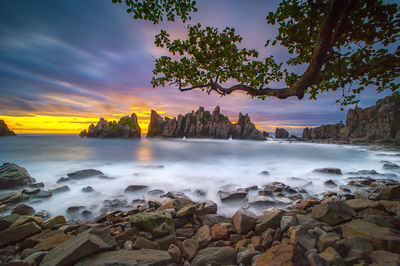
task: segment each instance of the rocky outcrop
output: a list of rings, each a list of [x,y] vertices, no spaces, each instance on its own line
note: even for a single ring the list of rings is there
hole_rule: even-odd
[[[382,142],[400,144],[400,95],[398,91],[396,93],[377,101],[375,105],[364,109],[361,108],[351,109],[347,112],[346,125],[340,124],[326,125],[310,129],[309,127],[304,129],[302,138],[306,140],[328,139],[339,140],[349,140],[352,142]]]
[[[28,185],[37,181],[30,175],[26,169],[15,164],[11,163],[4,163],[0,168],[0,189],[6,189],[15,188]]]
[[[289,132],[282,128],[276,128],[275,134],[275,138],[277,139],[282,138],[289,138]]]
[[[229,118],[220,113],[220,108],[218,105],[212,113],[204,109],[204,107],[200,107],[197,111],[193,111],[184,115],[180,115],[176,118],[161,117],[156,111],[152,110],[147,137],[183,138],[181,137],[192,138],[204,138],[227,139],[231,137],[234,139],[242,139],[265,140],[268,135],[266,132],[262,132],[256,129],[255,125],[252,123],[248,114],[244,115],[239,113],[238,123],[234,124],[229,121]]]
[[[103,138],[141,138],[141,130],[138,124],[138,120],[136,114],[132,112],[131,116],[126,116],[121,118],[118,122],[114,121],[108,121],[103,118],[100,119],[96,126],[93,124],[90,125],[87,131],[85,129],[78,135],[82,137]]]
[[[4,120],[0,120],[0,137],[3,136],[16,136],[16,134],[12,131],[9,129]]]

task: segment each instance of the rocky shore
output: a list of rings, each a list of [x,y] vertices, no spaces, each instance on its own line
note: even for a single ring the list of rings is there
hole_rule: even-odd
[[[78,135],[82,137],[97,138],[141,138],[141,130],[138,124],[138,120],[136,114],[132,113],[130,116],[126,116],[121,118],[118,122],[114,121],[108,121],[103,118],[100,119],[97,125],[91,124],[87,130],[88,131],[84,130]]]
[[[33,197],[45,198],[44,192],[61,194],[68,186],[61,184],[46,191],[40,190],[44,185],[35,181],[25,169],[14,164],[5,164],[0,167],[1,178],[8,181],[8,188],[19,188],[23,190],[0,194],[0,209],[10,209],[11,213],[0,218],[0,262],[4,265],[356,265],[400,265],[400,184],[390,178],[396,178],[395,174],[385,176],[373,170],[364,170],[352,173],[346,186],[336,185],[335,177],[342,175],[342,170],[334,168],[314,169],[314,172],[333,177],[324,184],[332,189],[320,195],[309,195],[304,187],[290,187],[280,182],[266,183],[261,189],[256,186],[220,192],[221,202],[245,201],[241,208],[231,217],[217,215],[218,204],[207,200],[195,202],[181,192],[150,191],[155,197],[148,200],[136,200],[128,210],[119,210],[119,203],[110,201],[107,210],[96,218],[69,220],[63,216],[50,217],[45,211],[37,212],[23,202]],[[99,170],[87,169],[68,174],[60,183],[91,177],[105,178]],[[260,215],[255,215],[245,206],[258,203],[269,208]],[[84,214],[85,206],[71,206],[66,212]],[[126,187],[126,193],[142,190],[147,188],[139,184]],[[252,202],[248,195],[251,191],[258,191]],[[388,162],[384,169],[395,169]],[[90,193],[94,190],[86,187],[84,193]],[[269,175],[265,170],[261,175]]]
[[[16,134],[11,130],[10,130],[4,120],[0,120],[0,137],[3,136],[16,136]]]
[[[161,117],[156,111],[152,110],[147,137],[180,138],[184,137],[189,138],[194,138],[237,139],[264,140],[268,137],[268,133],[257,130],[254,124],[252,123],[248,114],[244,115],[240,113],[236,124],[233,124],[228,117],[220,113],[220,108],[218,105],[212,113],[204,109],[204,107],[199,107],[198,111],[193,111],[184,115],[180,115],[176,118]]]

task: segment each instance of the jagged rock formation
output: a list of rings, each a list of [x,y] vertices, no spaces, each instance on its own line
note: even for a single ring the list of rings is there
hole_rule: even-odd
[[[9,129],[4,120],[0,120],[0,136],[16,136],[16,134],[12,131]]]
[[[282,128],[276,128],[275,135],[275,137],[276,139],[281,138],[289,138],[289,132]]]
[[[82,137],[105,138],[141,138],[141,130],[138,124],[138,120],[136,114],[132,112],[131,116],[126,116],[121,118],[118,123],[115,121],[111,121],[109,122],[103,118],[100,119],[96,126],[93,124],[90,125],[88,131],[84,130],[79,134]]]
[[[364,109],[360,108],[352,109],[347,112],[346,125],[340,124],[326,125],[311,129],[305,128],[303,132],[303,139],[308,140],[323,139],[346,140],[350,140],[354,142],[384,142],[400,144],[400,95],[398,91],[392,95],[377,101],[375,105]]]
[[[229,121],[229,118],[220,113],[220,107],[217,106],[212,114],[203,107],[199,107],[198,111],[193,111],[184,115],[179,115],[178,118],[162,118],[156,111],[152,110],[147,137],[153,137],[180,138],[184,137],[189,138],[204,138],[227,139],[231,137],[234,139],[242,139],[265,140],[268,135],[266,132],[262,132],[256,129],[255,125],[252,123],[248,114],[245,115],[239,114],[238,124],[234,124]]]

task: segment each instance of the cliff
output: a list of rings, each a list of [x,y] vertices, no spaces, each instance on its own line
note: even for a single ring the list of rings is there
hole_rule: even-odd
[[[340,124],[326,125],[314,128],[313,129],[305,128],[303,132],[303,139],[308,140],[324,139],[345,140],[349,140],[353,142],[381,142],[392,143],[400,145],[400,94],[397,92],[392,95],[377,101],[375,105],[364,109],[361,108],[351,109],[347,112],[346,125]]]
[[[204,107],[199,107],[198,111],[193,111],[184,115],[179,115],[178,118],[162,118],[156,111],[152,110],[147,137],[183,138],[181,137],[192,138],[204,138],[227,139],[231,137],[234,139],[242,139],[265,140],[268,135],[266,132],[262,132],[256,129],[255,125],[252,123],[248,114],[244,115],[240,113],[239,114],[238,122],[235,124],[231,123],[227,117],[220,113],[220,108],[218,105],[212,113],[204,109]]]
[[[141,138],[141,130],[138,124],[138,120],[136,114],[132,112],[131,116],[126,116],[122,118],[117,122],[115,121],[109,122],[103,118],[100,119],[96,126],[93,124],[89,125],[88,131],[84,130],[79,134],[82,137],[105,138]]]
[[[0,120],[0,136],[16,136],[16,134],[12,131],[9,129],[4,120]]]

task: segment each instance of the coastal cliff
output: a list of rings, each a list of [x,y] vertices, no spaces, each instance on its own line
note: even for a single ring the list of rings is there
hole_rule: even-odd
[[[265,140],[268,135],[266,132],[262,132],[256,129],[255,125],[252,123],[248,114],[244,115],[239,113],[238,123],[234,124],[228,120],[229,118],[220,113],[220,108],[218,105],[212,113],[204,109],[204,107],[199,107],[198,111],[193,111],[184,115],[180,115],[176,118],[161,117],[156,111],[152,110],[147,137],[183,138],[181,137],[192,138],[204,138],[227,139],[231,137],[235,139]]]
[[[4,120],[0,120],[0,137],[3,136],[16,136],[16,134],[12,131],[9,129]]]
[[[138,124],[138,120],[136,114],[132,112],[131,116],[126,116],[121,118],[118,122],[114,121],[108,121],[103,118],[100,119],[97,125],[91,124],[87,130],[88,131],[84,130],[78,135],[82,137],[103,138],[141,138],[141,130]]]
[[[400,145],[400,94],[397,92],[392,95],[377,101],[375,105],[369,107],[364,109],[362,108],[350,109],[347,114],[346,125],[339,123],[340,124],[325,125],[311,129],[307,128],[304,129],[302,138],[306,140],[332,139],[335,140],[350,140],[353,142],[379,142],[392,143]]]

